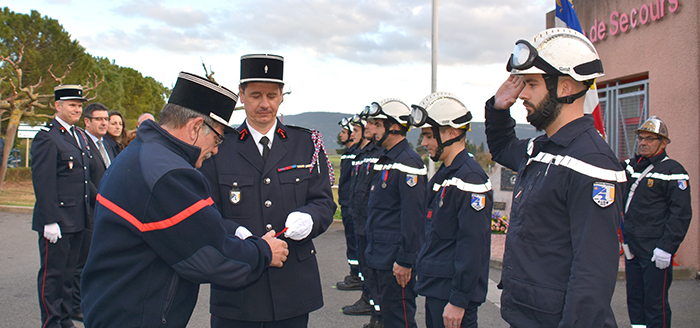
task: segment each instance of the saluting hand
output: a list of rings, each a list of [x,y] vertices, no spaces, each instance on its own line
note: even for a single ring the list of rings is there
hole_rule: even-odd
[[[495,97],[494,108],[496,109],[503,110],[508,109],[517,101],[518,97],[525,86],[524,77],[518,76],[510,75],[508,79],[501,85],[496,93]]]
[[[393,269],[393,273],[398,283],[402,288],[406,286],[409,282],[411,278],[411,273],[412,269],[411,268],[407,268],[397,264],[398,263],[394,263]]]
[[[285,262],[289,253],[288,249],[288,245],[285,241],[275,238],[275,231],[271,230],[262,237],[268,244],[271,250],[272,254],[272,259],[270,265],[272,267],[282,267],[284,262]]]

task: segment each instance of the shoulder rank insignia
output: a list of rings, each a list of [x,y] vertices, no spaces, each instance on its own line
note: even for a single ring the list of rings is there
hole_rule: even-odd
[[[278,127],[276,131],[276,133],[279,137],[279,138],[283,140],[287,139],[287,135],[285,130],[280,127]]]
[[[471,206],[477,211],[478,211],[482,210],[485,206],[485,195],[483,194],[478,194],[472,193],[471,196]]]
[[[606,207],[614,203],[615,199],[615,185],[610,183],[602,182],[596,182],[593,184],[593,188],[592,197],[593,201],[601,207]]]
[[[407,174],[406,177],[406,182],[409,187],[414,187],[417,183],[417,175],[413,174]]]
[[[240,131],[239,130],[238,140],[241,141],[245,141],[245,140],[249,135],[250,134],[247,128],[245,128]]]
[[[688,186],[687,180],[678,180],[678,186],[680,190],[686,190]]]

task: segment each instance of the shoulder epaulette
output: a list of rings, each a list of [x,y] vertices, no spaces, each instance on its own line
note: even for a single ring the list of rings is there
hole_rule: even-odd
[[[292,125],[286,125],[284,126],[296,129],[309,133],[313,133],[313,130],[308,128]]]

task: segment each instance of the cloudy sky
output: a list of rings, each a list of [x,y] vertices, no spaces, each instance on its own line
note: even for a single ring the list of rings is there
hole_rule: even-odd
[[[27,13],[33,10],[55,19],[93,55],[109,58],[119,65],[133,68],[169,87],[173,87],[179,70],[203,75],[202,60],[214,71],[217,82],[237,91],[241,55],[253,53],[270,53],[284,56],[286,91],[292,90],[279,110],[283,115],[312,111],[356,113],[372,102],[391,97],[401,99],[409,105],[418,103],[431,92],[431,20],[432,0],[239,0],[218,1],[144,0],[87,1],[83,0],[23,0],[7,5],[14,12]],[[544,28],[546,12],[554,9],[554,0],[441,0],[439,4],[439,30],[437,90],[455,93],[472,112],[476,121],[483,121],[483,105],[507,77],[505,63],[517,39],[531,37]],[[523,107],[516,105],[513,112],[519,122],[526,122]],[[242,119],[234,117],[232,122]]]

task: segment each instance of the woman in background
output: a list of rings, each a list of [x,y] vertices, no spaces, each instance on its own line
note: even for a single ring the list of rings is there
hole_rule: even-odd
[[[115,153],[117,154],[127,146],[127,138],[124,125],[124,119],[121,113],[117,110],[109,112],[109,122],[106,136],[109,138],[105,138],[107,144],[111,146],[115,149]]]

